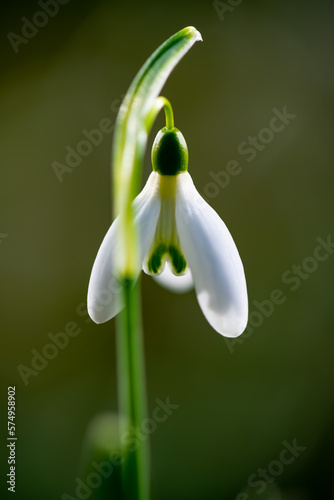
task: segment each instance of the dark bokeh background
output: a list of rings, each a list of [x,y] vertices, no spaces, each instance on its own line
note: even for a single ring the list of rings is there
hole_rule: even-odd
[[[225,221],[235,238],[246,269],[251,312],[258,310],[253,302],[268,300],[274,289],[280,289],[285,300],[266,315],[252,314],[253,329],[232,345],[210,328],[199,309],[194,292],[181,296],[169,294],[144,275],[142,282],[149,411],[154,411],[156,398],[169,399],[180,407],[151,435],[153,499],[212,500],[235,499],[258,498],[293,500],[330,500],[333,496],[333,401],[333,285],[334,255],[318,263],[311,258],[320,238],[333,234],[333,2],[273,2],[244,0],[219,15],[211,1],[125,2],[71,0],[15,53],[7,35],[11,32],[21,35],[23,15],[31,20],[40,7],[34,1],[8,2],[1,9],[0,143],[1,151],[0,220],[1,366],[1,498],[6,497],[6,387],[15,384],[17,396],[17,500],[59,500],[64,493],[74,496],[84,430],[96,414],[117,408],[114,321],[98,326],[88,321],[83,309],[89,275],[99,245],[110,223],[110,134],[59,181],[51,165],[56,161],[64,163],[67,145],[75,148],[84,137],[82,131],[96,128],[103,117],[115,120],[117,104],[141,65],[159,44],[181,28],[193,24],[202,34],[205,43],[195,45],[171,76],[162,93],[173,102],[176,122],[188,141],[191,174],[197,187]],[[40,352],[50,340],[47,334],[61,332],[71,320],[81,329],[45,368],[23,382],[17,368],[20,364],[31,368],[32,348]],[[256,487],[247,487],[248,478],[260,468],[268,469],[284,449],[283,441],[294,442],[305,448],[260,495]],[[237,147],[259,132],[270,124],[274,108],[283,111],[296,115],[251,161]],[[212,184],[214,173],[224,180],[228,161],[237,160],[243,171],[223,184]],[[292,282],[294,264],[310,270]],[[144,178],[151,168],[146,162]],[[160,116],[155,129],[164,123]]]

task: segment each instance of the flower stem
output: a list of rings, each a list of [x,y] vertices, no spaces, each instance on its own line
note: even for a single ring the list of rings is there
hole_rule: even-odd
[[[118,380],[119,388],[120,422],[122,429],[120,434],[123,462],[122,466],[123,496],[124,500],[149,500],[149,457],[148,436],[140,437],[136,434],[146,417],[146,398],[144,368],[144,359],[140,307],[140,296],[136,278],[141,267],[139,260],[140,251],[137,230],[133,215],[132,204],[133,198],[137,195],[148,136],[155,118],[160,110],[164,107],[166,118],[166,127],[171,130],[174,126],[173,111],[166,98],[157,97],[171,72],[196,41],[202,40],[200,33],[193,27],[188,27],[181,30],[164,42],[149,58],[142,67],[131,84],[121,106],[117,117],[113,142],[113,169],[114,215],[120,215],[120,228],[118,236],[119,249],[115,259],[115,265],[123,281],[123,294],[125,309],[119,316],[117,327]]]
[[[127,278],[123,282],[125,309],[118,317],[117,332],[117,350],[118,368],[119,402],[121,417],[121,430],[120,434],[122,451],[124,459],[122,466],[122,491],[124,500],[149,500],[150,471],[149,466],[149,446],[148,439],[142,439],[137,431],[141,428],[143,421],[147,418],[144,364],[144,355],[140,306],[139,285],[132,279]]]
[[[147,415],[147,403],[145,383],[145,371],[142,324],[141,319],[140,296],[139,284],[130,275],[123,279],[123,297],[125,308],[118,317],[117,332],[118,387],[120,419],[120,440],[124,462],[122,466],[122,491],[124,500],[149,500],[150,493],[149,442],[148,435],[143,439],[137,433]],[[160,96],[155,101],[148,116],[145,124],[148,131],[160,110],[164,107],[167,129],[172,129],[174,125],[173,111],[170,102],[165,98]],[[136,244],[133,249],[136,255]],[[130,218],[132,213],[130,208]]]
[[[164,109],[166,121],[166,127],[169,131],[170,130],[174,128],[174,120],[173,111],[172,107],[170,103],[166,98],[162,98],[164,101]]]

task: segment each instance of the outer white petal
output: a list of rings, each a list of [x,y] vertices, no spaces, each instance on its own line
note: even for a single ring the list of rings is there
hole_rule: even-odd
[[[169,262],[166,262],[165,270],[159,275],[152,275],[153,279],[160,285],[169,290],[175,293],[185,293],[189,291],[193,288],[193,281],[191,272],[188,266],[186,272],[182,275],[176,276],[171,270]]]
[[[199,304],[207,320],[216,331],[227,337],[236,337],[242,333],[246,326],[248,318],[248,303],[246,283],[243,266],[236,246],[226,226],[217,214],[198,193],[189,174],[186,172],[178,175],[176,199],[176,221],[181,248],[192,272],[197,296]]]
[[[102,323],[114,317],[123,307],[121,296],[121,286],[118,278],[118,274],[114,264],[115,260],[114,258],[118,245],[117,236],[119,221],[117,217],[109,229],[100,247],[92,269],[88,290],[87,306],[90,317],[97,323]],[[138,224],[141,256],[141,262],[142,262],[150,247],[155,234],[156,226],[160,211],[160,204],[159,181],[158,174],[152,172],[146,184],[141,192],[136,198],[133,203],[136,224]]]

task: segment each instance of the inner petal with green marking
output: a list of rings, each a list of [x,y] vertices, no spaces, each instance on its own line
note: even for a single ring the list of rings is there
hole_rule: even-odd
[[[177,230],[175,218],[175,209],[176,175],[170,176],[159,175],[160,183],[161,208],[156,230],[154,241],[148,256],[146,265],[148,273],[157,275],[161,273],[164,269],[166,261],[170,263],[174,274],[180,275],[185,273],[187,266],[186,260],[181,250]]]
[[[153,274],[159,274],[162,270],[162,264],[168,259],[169,259],[176,274],[183,274],[185,271],[187,266],[187,262],[180,249],[173,245],[168,245],[161,242],[154,250],[149,259],[147,265],[148,271]]]

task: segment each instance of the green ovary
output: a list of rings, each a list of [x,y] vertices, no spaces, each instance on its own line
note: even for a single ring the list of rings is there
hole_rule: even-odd
[[[161,243],[156,247],[148,260],[147,266],[150,273],[154,274],[158,274],[161,266],[163,257],[167,254],[169,254],[171,262],[176,274],[181,274],[185,272],[187,265],[186,260],[179,248],[173,245],[168,245],[164,243]]]

